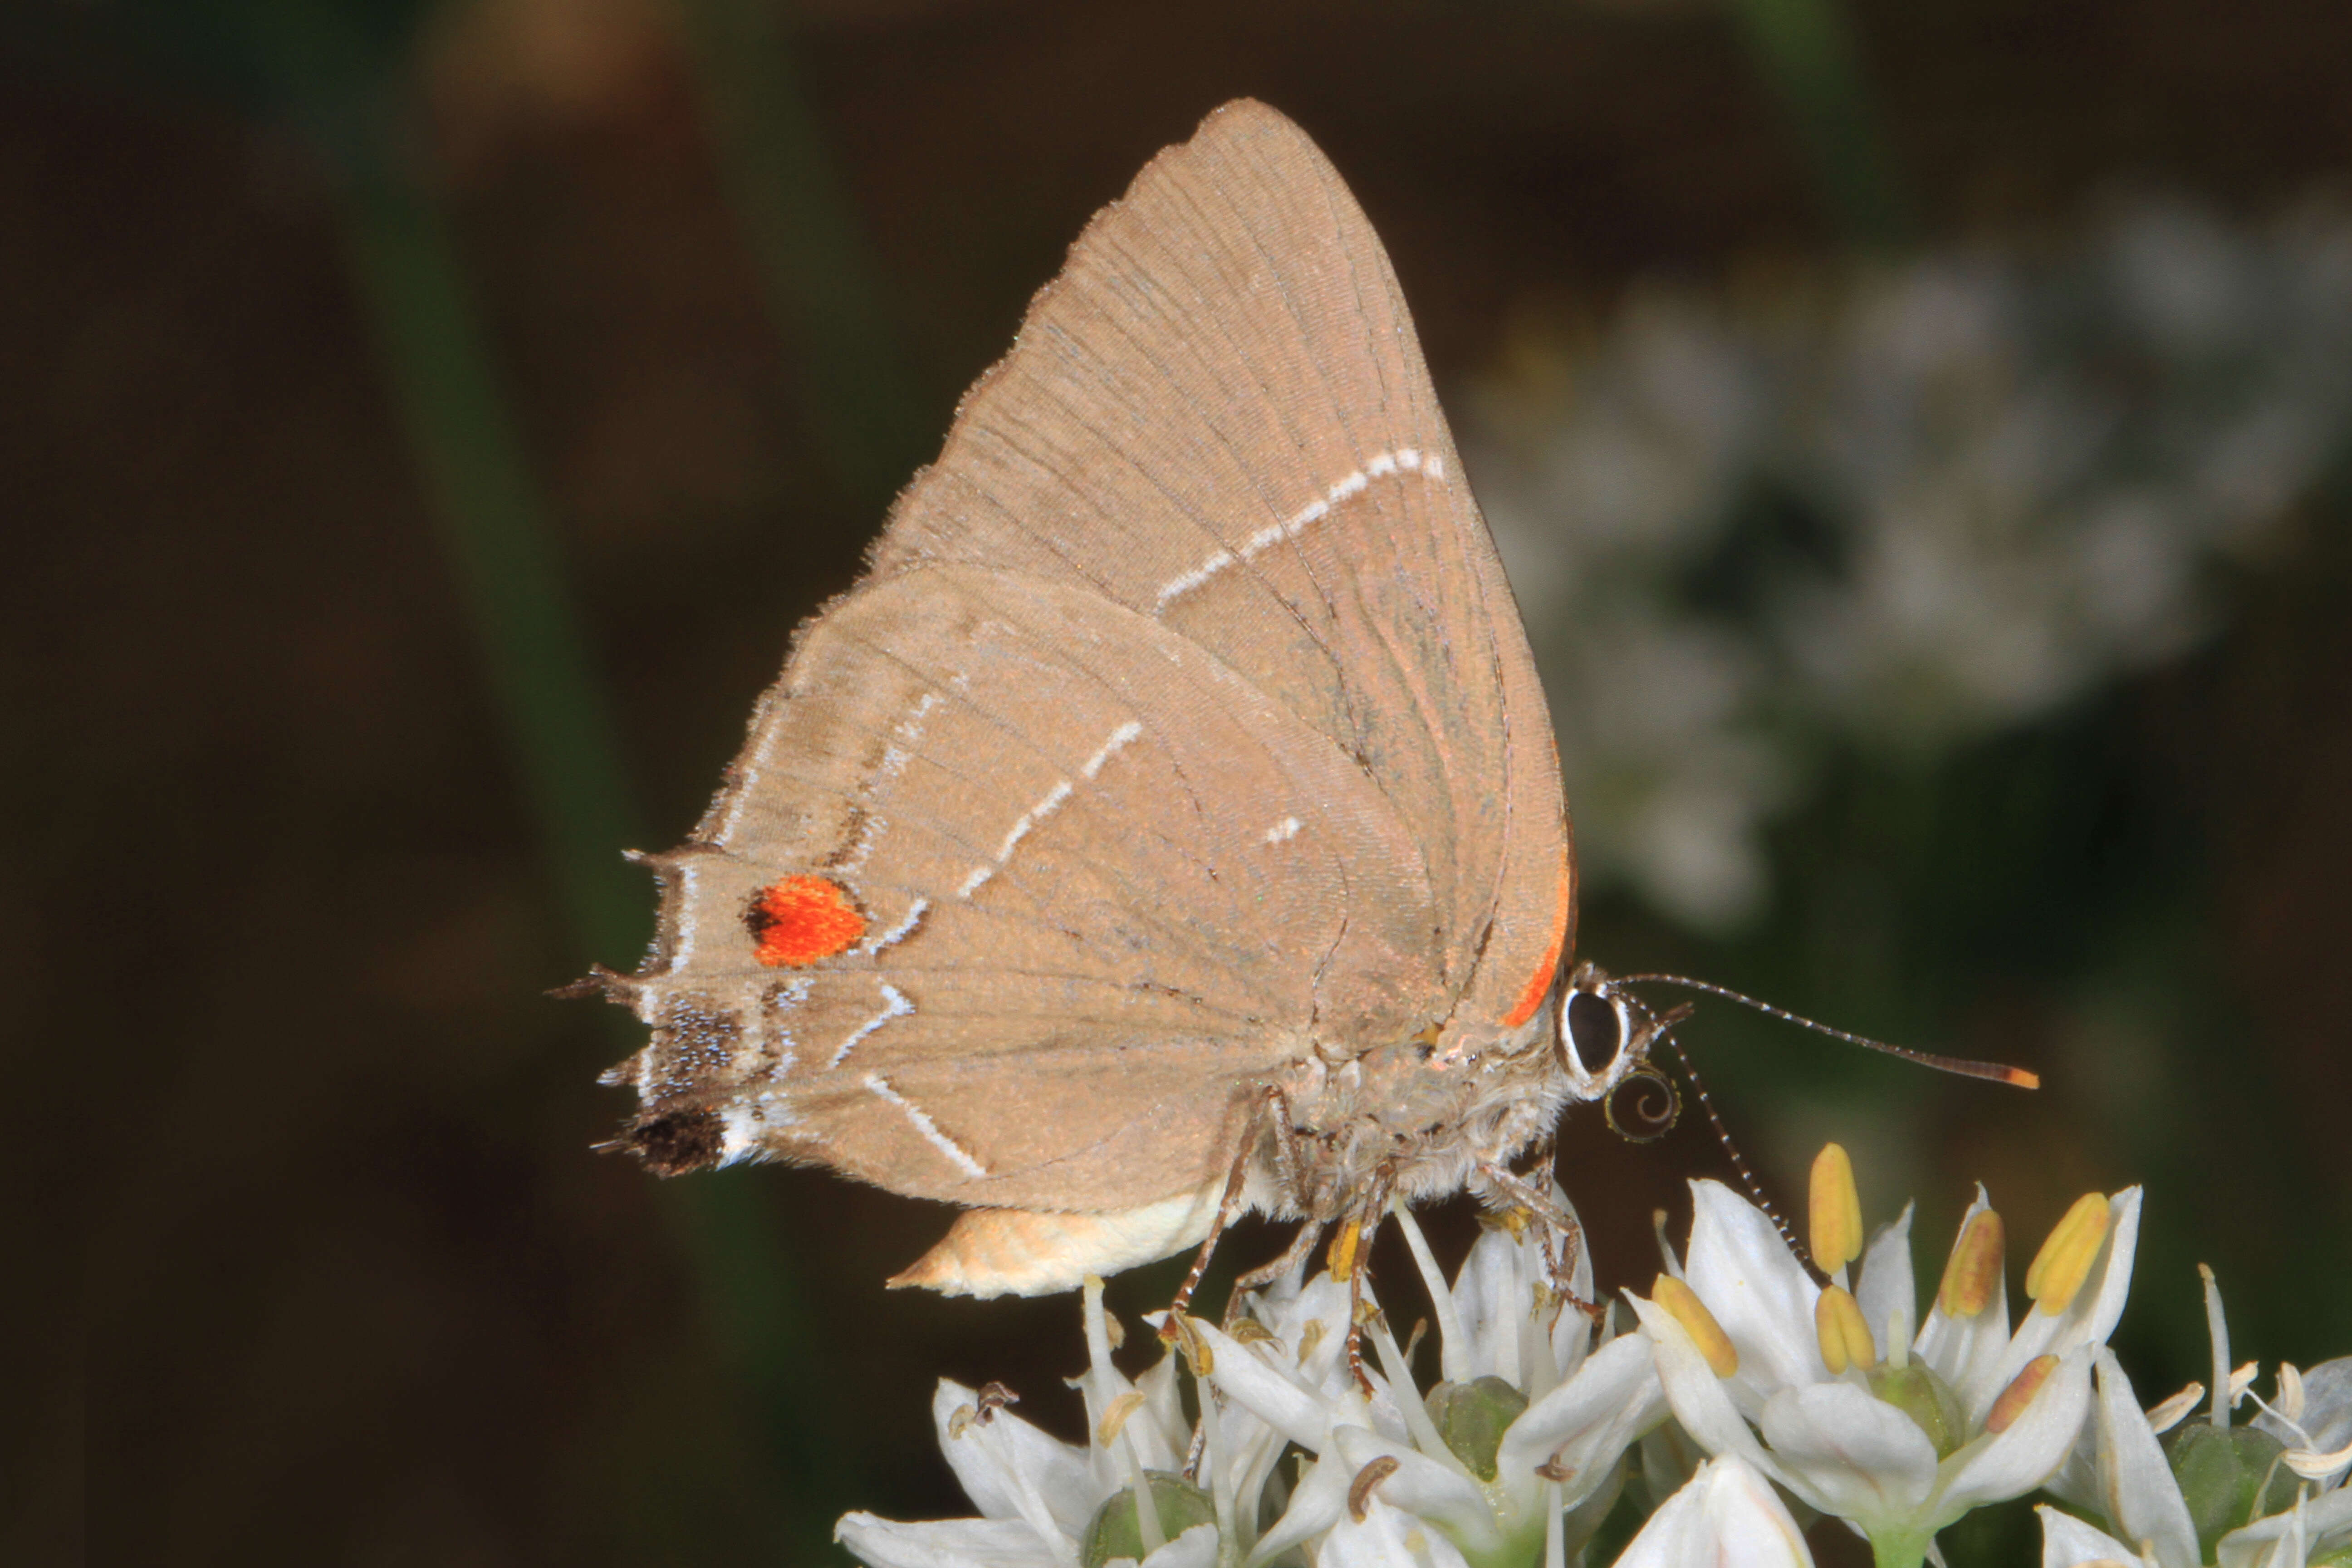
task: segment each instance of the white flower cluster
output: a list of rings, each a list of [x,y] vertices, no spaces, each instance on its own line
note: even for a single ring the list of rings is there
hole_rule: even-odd
[[[2035,715],[2110,677],[2176,653],[2215,620],[2214,566],[2258,549],[2352,435],[2352,215],[2316,209],[2256,231],[2173,204],[2123,207],[2071,256],[2040,259],[1983,248],[1706,294],[1643,291],[1585,338],[1523,332],[1467,404],[1464,447],[1543,665],[1588,874],[1624,880],[1667,914],[1719,926],[1760,908],[1766,891],[1758,830],[1832,742],[1937,750]]]
[[[2204,1395],[2197,1385],[2144,1415],[2105,1342],[2125,1305],[2138,1229],[2139,1190],[2085,1194],[2054,1227],[2023,1278],[2028,1307],[2012,1323],[2000,1217],[1981,1192],[1965,1216],[1923,1318],[1912,1272],[1909,1209],[1864,1246],[1860,1201],[1843,1150],[1831,1144],[1813,1169],[1810,1271],[1767,1214],[1717,1183],[1696,1182],[1688,1247],[1622,1315],[1588,1310],[1590,1261],[1547,1225],[1513,1214],[1490,1225],[1448,1284],[1408,1213],[1396,1213],[1432,1295],[1439,1376],[1425,1392],[1378,1310],[1356,1315],[1369,1354],[1360,1377],[1349,1362],[1349,1291],[1344,1278],[1290,1279],[1247,1298],[1224,1330],[1188,1318],[1172,1329],[1180,1349],[1132,1380],[1112,1363],[1117,1330],[1093,1284],[1085,1301],[1087,1442],[1057,1440],[1010,1411],[1007,1393],[942,1382],[933,1405],[940,1445],[981,1517],[919,1524],[847,1514],[838,1538],[877,1568],[1528,1568],[1582,1563],[1606,1521],[1647,1514],[1613,1559],[1622,1568],[1811,1563],[1801,1521],[1830,1515],[1869,1541],[1880,1565],[1933,1561],[1935,1534],[1973,1510],[2047,1489],[2073,1511],[2043,1507],[2048,1568],[2112,1563],[2155,1568],[2335,1568],[2352,1560],[2352,1357],[2301,1373],[2284,1365],[2252,1424],[2229,1425],[2255,1370],[2231,1372],[2218,1293],[2208,1285],[2217,1373],[2210,1418],[2158,1438]]]

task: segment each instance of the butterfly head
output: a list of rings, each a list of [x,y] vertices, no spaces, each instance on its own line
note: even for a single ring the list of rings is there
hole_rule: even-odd
[[[1671,1125],[1679,1110],[1672,1084],[1651,1058],[1651,1050],[1681,1015],[1654,1015],[1640,999],[1592,964],[1580,965],[1560,990],[1554,1050],[1574,1100],[1612,1105],[1619,1090],[1636,1084],[1662,1091],[1661,1113],[1653,1115],[1653,1096],[1636,1111],[1637,1125],[1619,1128],[1632,1137],[1654,1136]]]

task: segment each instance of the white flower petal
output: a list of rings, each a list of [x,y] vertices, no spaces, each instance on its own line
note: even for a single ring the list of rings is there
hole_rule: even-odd
[[[1266,1482],[1286,1450],[1287,1440],[1284,1435],[1229,1400],[1218,1411],[1223,1436],[1223,1461],[1226,1492],[1247,1508],[1264,1494]]]
[[[2105,1343],[2118,1323],[2127,1300],[2136,1253],[2143,1190],[2137,1184],[2113,1195],[2111,1202],[2111,1236],[2105,1261],[2095,1272],[2096,1293],[2082,1329],[2083,1342]]]
[[[2095,1416],[2099,1432],[2097,1475],[2099,1511],[2134,1540],[2150,1543],[2155,1559],[2166,1568],[2189,1568],[2201,1561],[2195,1530],[2169,1467],[2128,1380],[2110,1350],[2102,1345],[2095,1352],[2097,1375]]]
[[[1981,1405],[1963,1398],[1971,1425],[1980,1422],[1990,1402],[2028,1363],[2043,1353],[2065,1354],[2084,1344],[2103,1345],[2120,1317],[2128,1290],[2136,1248],[2142,1190],[2135,1185],[2111,1196],[2109,1229],[2088,1276],[2065,1311],[2047,1315],[2037,1306],[2027,1310],[1988,1384],[1990,1393]]]
[[[1219,1408],[1223,1466],[1227,1495],[1243,1500],[1258,1499],[1288,1442],[1286,1434],[1230,1396]],[[1298,1382],[1311,1385],[1320,1362],[1319,1344],[1306,1368],[1297,1367],[1294,1344],[1308,1321],[1295,1310],[1299,1292],[1294,1280],[1286,1297],[1269,1300],[1270,1291],[1251,1297],[1248,1308],[1262,1324],[1268,1318],[1285,1321],[1292,1334],[1252,1353],[1278,1359]],[[1160,1391],[1156,1381],[1165,1375],[1170,1409],[1180,1422],[1182,1409],[1175,1402],[1175,1371],[1180,1358],[1171,1355],[1145,1373],[1139,1385],[1156,1402]]]
[[[1467,1382],[1481,1373],[1472,1370],[1470,1348],[1459,1310],[1457,1289],[1463,1282],[1458,1277],[1454,1286],[1448,1285],[1408,1205],[1397,1204],[1391,1205],[1395,1227],[1415,1262],[1431,1304],[1440,1358],[1440,1377],[1448,1382]]]
[[[1473,1246],[1455,1278],[1452,1296],[1465,1338],[1458,1352],[1449,1345],[1444,1353],[1445,1378],[1459,1382],[1493,1374],[1524,1389],[1521,1327],[1531,1314],[1535,1277],[1530,1261],[1539,1261],[1539,1251],[1499,1227],[1486,1229]]]
[[[1361,1522],[1343,1515],[1315,1556],[1316,1568],[1467,1568],[1462,1553],[1439,1531],[1426,1528],[1422,1521],[1374,1496]]]
[[[1134,1387],[1144,1395],[1145,1403],[1129,1420],[1128,1428],[1147,1435],[1139,1449],[1139,1460],[1148,1468],[1177,1469],[1190,1445],[1191,1423],[1184,1415],[1179,1392],[1179,1356],[1170,1351],[1135,1381]]]
[[[1129,1458],[1145,1469],[1173,1471],[1181,1468],[1191,1437],[1189,1424],[1181,1424],[1181,1405],[1174,1405],[1174,1356],[1171,1352],[1133,1383],[1106,1365],[1077,1379],[1086,1405],[1087,1439],[1085,1447],[1091,1494],[1098,1497],[1127,1483]],[[1117,1436],[1108,1448],[1096,1441],[1114,1404],[1128,1398],[1130,1405],[1118,1424]]]
[[[1908,1415],[1861,1388],[1840,1381],[1778,1392],[1765,1405],[1761,1426],[1763,1437],[1780,1468],[1804,1477],[1822,1510],[1869,1526],[1911,1518],[1927,1500],[1936,1484],[1937,1463],[1932,1441]]]
[[[1504,1433],[1496,1455],[1496,1484],[1502,1488],[1510,1511],[1517,1516],[1534,1507],[1542,1483],[1535,1468],[1557,1459],[1556,1468],[1567,1473],[1562,1484],[1564,1506],[1574,1508],[1603,1483],[1616,1458],[1665,1415],[1665,1403],[1648,1335],[1638,1331],[1612,1342],[1593,1353],[1571,1378],[1523,1412]]]
[[[1501,1544],[1502,1536],[1493,1510],[1477,1484],[1459,1470],[1450,1455],[1443,1461],[1360,1426],[1334,1427],[1332,1447],[1352,1474],[1379,1460],[1393,1460],[1397,1468],[1377,1485],[1378,1497],[1435,1525],[1466,1550],[1485,1552]]]
[[[1215,1524],[1206,1522],[1191,1527],[1142,1559],[1139,1568],[1212,1568],[1218,1562],[1220,1539]]]
[[[2352,1540],[2352,1490],[2339,1489],[2305,1502],[2302,1510],[2301,1527],[2308,1552],[2338,1547]],[[2261,1552],[2272,1543],[2287,1539],[2295,1524],[2293,1511],[2272,1516],[2225,1535],[2218,1544],[2218,1559],[2221,1568],[2253,1568],[2263,1562]],[[2301,1558],[2290,1559],[2300,1568]]]
[[[2332,1447],[2352,1438],[2352,1355],[2326,1361],[2305,1371],[2301,1376],[2306,1407],[2299,1419],[2315,1447]]]
[[[1825,1506],[1804,1480],[1775,1463],[1735,1406],[1725,1380],[1717,1378],[1677,1320],[1646,1299],[1629,1295],[1628,1299],[1652,1341],[1654,1363],[1668,1402],[1686,1435],[1713,1457],[1736,1456],[1817,1508]]]
[[[2134,1550],[2084,1521],[2045,1504],[2036,1507],[2043,1527],[2042,1568],[2098,1568],[2102,1565],[2126,1565],[2143,1563]]]
[[[1280,1341],[1240,1344],[1213,1326],[1201,1321],[1196,1328],[1213,1356],[1210,1382],[1226,1397],[1291,1441],[1314,1453],[1321,1452],[1335,1417],[1335,1407],[1320,1391],[1306,1384]]]
[[[1096,1440],[1109,1412],[1138,1392],[1135,1385],[1110,1361],[1109,1321],[1103,1302],[1103,1287],[1099,1279],[1087,1278],[1081,1292],[1082,1323],[1089,1366],[1077,1381],[1086,1405],[1087,1455],[1093,1489],[1099,1495],[1119,1485],[1125,1478],[1126,1449],[1146,1468],[1171,1469],[1171,1457],[1149,1412],[1139,1407],[1129,1411],[1120,1423],[1120,1441],[1117,1449],[1101,1446]]]
[[[883,1520],[866,1512],[845,1514],[836,1524],[835,1538],[871,1568],[1064,1568],[1066,1560],[1056,1555],[1027,1525],[1012,1519],[976,1519],[910,1523]]]
[[[1641,1499],[1654,1507],[1686,1484],[1706,1456],[1677,1421],[1670,1417],[1643,1436],[1638,1447],[1639,1474],[1642,1489]]]
[[[975,1418],[962,1421],[961,1436],[950,1435],[958,1411],[977,1403],[975,1392],[943,1378],[934,1394],[933,1413],[941,1451],[969,1497],[991,1519],[1019,1518],[1066,1556],[1075,1556],[1076,1542],[1098,1505],[1101,1495],[1092,1482],[1085,1450],[1054,1438],[1008,1410],[998,1409],[984,1422]]]
[[[2251,1424],[2294,1447],[2329,1453],[2352,1441],[2352,1357],[2341,1357],[2315,1365],[2300,1374],[2304,1407],[2292,1425],[2267,1412],[2255,1415]]]
[[[1897,1219],[1874,1235],[1862,1259],[1854,1296],[1883,1360],[1892,1349],[1886,1339],[1890,1319],[1906,1326],[1906,1331],[1917,1324],[1916,1284],[1910,1243],[1910,1232],[1915,1205],[1907,1202]]]
[[[1915,1351],[1954,1391],[1969,1419],[1979,1420],[2005,1384],[1998,1380],[2000,1363],[2008,1352],[2011,1328],[2004,1259],[2003,1277],[1984,1310],[1970,1318],[1948,1318],[1941,1310],[1939,1272],[1937,1290],[1916,1341]],[[1956,1231],[1952,1250],[1956,1251],[1970,1223],[1991,1206],[1982,1185]]]
[[[1348,1492],[1355,1475],[1336,1454],[1312,1464],[1291,1496],[1284,1514],[1254,1546],[1249,1562],[1255,1565],[1321,1535],[1346,1516]]]
[[[1981,1438],[1958,1456],[1944,1486],[1936,1514],[1939,1528],[1978,1507],[2025,1494],[2042,1485],[2061,1466],[2084,1426],[2091,1405],[2091,1350],[2079,1348],[2054,1368],[2028,1405],[2003,1432]]]
[[[1814,1316],[1819,1290],[1766,1215],[1717,1182],[1693,1181],[1694,1212],[1685,1279],[1714,1315],[1740,1356],[1738,1379],[1762,1397],[1780,1388],[1811,1384],[1828,1376],[1819,1352]]]
[[[1653,1514],[1616,1562],[1616,1568],[1811,1568],[1812,1557],[1792,1517],[1765,1478],[1736,1457],[1703,1464],[1689,1484],[1675,1492]]]
[[[1344,1329],[1350,1308],[1349,1286],[1323,1270],[1303,1284],[1287,1279],[1247,1299],[1247,1310],[1264,1326],[1273,1332],[1291,1353],[1293,1364],[1299,1364],[1297,1351],[1305,1341],[1310,1324],[1319,1323],[1314,1351],[1307,1359],[1307,1382],[1316,1382],[1315,1366],[1328,1367],[1339,1354],[1339,1343],[1333,1332]]]
[[[1595,1343],[1596,1331],[1589,1319],[1580,1311],[1563,1307],[1549,1318],[1549,1342],[1555,1379],[1572,1375]],[[1579,1301],[1595,1301],[1591,1253],[1580,1220],[1566,1288]],[[1576,1209],[1556,1181],[1549,1187],[1551,1199],[1572,1220],[1578,1219]],[[1549,1391],[1548,1386],[1538,1386],[1532,1369],[1528,1390],[1533,1398]],[[1542,1262],[1540,1249],[1536,1249],[1536,1267],[1549,1283],[1549,1267]],[[1608,1328],[1604,1322],[1597,1336],[1605,1341]]]
[[[2074,1508],[2096,1512],[2104,1504],[2097,1479],[2099,1425],[2095,1417],[2095,1397],[2093,1402],[2094,1415],[2085,1419],[2063,1462],[2042,1485],[2049,1494]]]

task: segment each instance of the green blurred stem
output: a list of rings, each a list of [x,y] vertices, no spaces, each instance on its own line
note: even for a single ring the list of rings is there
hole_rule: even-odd
[[[1874,247],[1897,245],[1910,238],[1913,224],[1910,206],[1871,101],[1852,29],[1840,0],[1734,0],[1733,8],[1756,68],[1790,119],[1818,191],[1850,241]]]
[[[490,688],[565,915],[588,951],[615,959],[641,949],[646,931],[645,882],[618,856],[635,838],[614,737],[564,584],[560,558],[476,327],[450,236],[437,208],[410,184],[379,169],[356,174],[347,188],[349,247],[402,422],[419,466],[441,542],[481,647]]]
[[[414,184],[381,169],[354,173],[346,187],[348,245],[404,427],[425,479],[430,509],[482,651],[494,698],[574,941],[589,953],[616,959],[643,948],[650,889],[618,853],[636,838],[617,746],[565,585],[561,558],[474,320],[460,261],[438,207]],[[801,1300],[758,1188],[739,1179],[701,1177],[667,1184],[673,1229],[694,1273],[712,1333],[735,1373],[745,1380],[798,1515],[797,1552],[819,1549],[843,1495],[839,1463],[811,1436],[826,1399],[814,1394]]]
[[[893,494],[925,454],[914,400],[875,279],[879,276],[800,81],[788,33],[790,8],[767,0],[682,0],[679,7],[708,129],[734,215],[757,267],[769,311],[798,369],[801,396],[836,479],[855,501],[877,503]]]

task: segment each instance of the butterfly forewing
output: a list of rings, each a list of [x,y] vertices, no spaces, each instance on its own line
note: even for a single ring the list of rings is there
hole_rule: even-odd
[[[629,987],[657,1037],[631,1069],[646,1097],[638,1143],[670,1168],[751,1152],[815,1159],[901,1191],[1011,1207],[1106,1211],[1193,1190],[1223,1172],[1250,1083],[1316,1050],[1331,1059],[1441,1026],[1475,1045],[1532,1014],[1561,953],[1570,894],[1557,764],[1523,632],[1455,457],[1385,256],[1347,190],[1302,132],[1261,105],[1223,109],[1091,224],[1004,360],[967,396],[940,459],[900,498],[866,579],[804,631],[719,799],[687,849],[664,859],[664,954]]]

